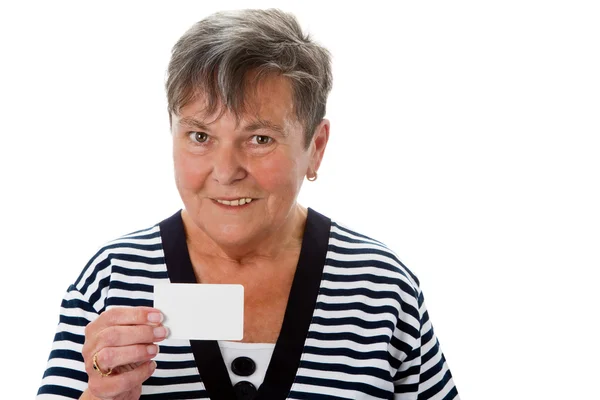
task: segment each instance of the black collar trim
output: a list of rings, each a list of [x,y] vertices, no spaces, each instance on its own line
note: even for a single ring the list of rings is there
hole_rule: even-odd
[[[319,290],[328,247],[331,220],[308,207],[308,214],[299,258],[287,305],[281,330],[263,383],[258,390],[255,400],[286,400],[296,376],[308,331],[312,318]],[[169,279],[173,283],[197,283],[189,255],[184,227],[180,210],[159,224]],[[217,341],[190,340],[196,364],[209,396],[213,400],[237,400],[222,356]]]

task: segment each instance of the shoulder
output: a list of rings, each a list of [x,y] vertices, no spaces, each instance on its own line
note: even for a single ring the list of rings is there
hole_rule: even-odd
[[[331,223],[328,253],[328,260],[331,265],[339,267],[336,272],[346,275],[359,274],[361,279],[373,284],[386,285],[398,285],[402,291],[411,296],[418,297],[420,291],[418,278],[399,258],[396,253],[383,242],[361,233],[350,227],[332,219]]]
[[[323,276],[320,303],[324,309],[338,309],[342,306],[349,310],[361,310],[356,316],[360,320],[370,321],[366,324],[359,322],[363,326],[377,326],[381,322],[391,332],[399,328],[413,339],[405,338],[409,342],[417,337],[421,318],[420,309],[421,292],[418,279],[408,267],[402,263],[394,251],[382,242],[335,221],[331,221],[328,250]],[[399,336],[405,337],[404,333]]]
[[[105,306],[104,301],[109,287],[115,279],[125,282],[135,280],[136,276],[142,276],[151,277],[162,273],[164,261],[159,223],[154,225],[120,236],[101,245],[84,267],[71,289],[80,292],[98,312],[103,311]]]

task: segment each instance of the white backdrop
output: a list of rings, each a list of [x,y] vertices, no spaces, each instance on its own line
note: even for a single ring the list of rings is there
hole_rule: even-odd
[[[0,137],[2,291],[3,322],[1,331],[3,398],[33,398],[40,382],[51,345],[63,293],[102,243],[128,232],[150,226],[175,212],[181,205],[172,178],[170,139],[163,84],[171,45],[193,23],[219,9],[275,6],[295,13],[315,38],[333,52],[334,86],[327,115],[332,122],[331,140],[317,181],[304,186],[300,202],[387,243],[420,278],[431,317],[463,399],[597,399],[599,344],[597,281],[600,264],[600,23],[599,3],[592,1],[452,1],[347,3],[303,0],[296,2],[224,1],[214,2],[5,2],[0,7]]]

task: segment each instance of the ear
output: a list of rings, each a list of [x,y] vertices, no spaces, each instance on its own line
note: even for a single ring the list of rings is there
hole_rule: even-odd
[[[311,141],[311,145],[309,151],[311,152],[309,168],[309,171],[317,172],[322,161],[327,144],[329,139],[330,127],[330,121],[326,119],[323,119],[316,129]]]

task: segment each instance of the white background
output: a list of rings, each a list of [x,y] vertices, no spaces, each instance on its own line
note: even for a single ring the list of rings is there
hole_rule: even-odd
[[[302,2],[221,1],[217,2],[5,2],[0,7],[0,173],[2,349],[2,398],[33,398],[40,382],[51,345],[62,295],[100,245],[117,236],[152,225],[174,213],[181,205],[172,178],[170,139],[163,84],[171,46],[192,23],[219,9],[275,6],[295,13],[307,30],[333,53],[334,85],[327,116],[332,121],[331,140],[317,181],[304,186],[300,202],[387,243],[420,278],[431,317],[463,399],[598,399],[599,343],[597,282],[600,263],[600,13],[597,1],[427,1],[396,4],[372,2]]]

